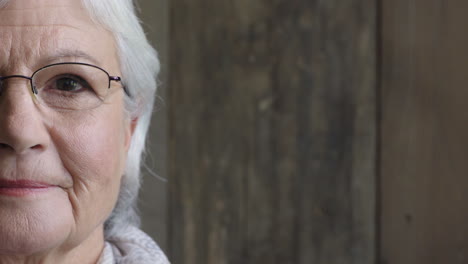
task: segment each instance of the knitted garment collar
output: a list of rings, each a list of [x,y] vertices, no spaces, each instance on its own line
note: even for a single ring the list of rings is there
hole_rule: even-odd
[[[169,264],[169,262],[162,251],[152,239],[138,228],[130,226],[124,230],[116,237],[112,237],[105,242],[105,246],[98,262],[98,264]]]

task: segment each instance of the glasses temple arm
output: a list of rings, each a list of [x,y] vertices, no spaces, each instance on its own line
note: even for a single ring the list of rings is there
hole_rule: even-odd
[[[117,76],[109,76],[109,80],[111,81],[122,82],[122,80],[121,81],[121,77]],[[128,95],[126,96],[132,97],[125,85],[123,85],[123,82],[122,84],[122,88],[123,86],[124,92]]]

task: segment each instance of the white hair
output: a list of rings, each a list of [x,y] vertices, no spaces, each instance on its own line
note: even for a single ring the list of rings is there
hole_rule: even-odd
[[[140,165],[145,147],[146,135],[149,127],[157,85],[156,79],[160,66],[156,51],[149,43],[137,17],[133,0],[81,0],[85,9],[89,12],[91,19],[111,32],[114,36],[118,53],[123,83],[131,96],[126,96],[125,104],[128,117],[137,122],[127,157],[126,169],[122,179],[118,201],[111,215],[105,223],[105,237],[111,237],[118,233],[120,228],[129,225],[140,226],[140,221],[136,206],[138,194],[140,187]],[[0,0],[0,7],[4,6],[10,0]]]
[[[140,226],[140,220],[136,206],[138,194],[140,187],[140,165],[145,147],[146,136],[151,118],[157,84],[156,79],[160,69],[160,64],[155,50],[149,43],[136,15],[134,4],[132,0],[81,0],[93,19],[110,31],[114,35],[117,47],[123,83],[131,96],[126,97],[126,108],[130,118],[138,120],[131,142],[128,154],[125,173],[122,179],[119,197],[113,212],[105,224],[105,230],[106,238],[118,233],[121,227],[127,225]]]

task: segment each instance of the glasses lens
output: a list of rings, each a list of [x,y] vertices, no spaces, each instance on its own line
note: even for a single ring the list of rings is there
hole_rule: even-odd
[[[109,91],[109,77],[107,73],[100,69],[92,66],[79,64],[59,64],[46,67],[36,72],[32,78],[32,83],[37,93],[37,97],[40,103],[52,108],[74,110],[82,110],[95,108],[103,102]]]

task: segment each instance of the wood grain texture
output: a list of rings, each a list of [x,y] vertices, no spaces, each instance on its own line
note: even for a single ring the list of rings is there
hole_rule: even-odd
[[[171,0],[170,55],[170,114],[169,147],[170,197],[169,244],[171,261],[176,264],[222,264],[226,263],[259,264],[343,264],[370,264],[375,262],[375,173],[376,137],[375,2],[371,0],[324,1],[300,0],[237,0]]]
[[[468,35],[464,33],[468,20],[466,13],[468,2],[453,0],[384,0],[382,8],[383,15],[382,20],[383,81],[382,100],[382,163],[381,171],[382,209],[381,217],[382,229],[381,258],[379,263],[392,264],[457,264],[468,263],[468,194],[467,190],[468,152],[468,115],[466,99],[468,98],[467,80],[468,58]]]

